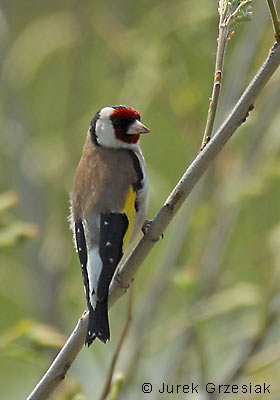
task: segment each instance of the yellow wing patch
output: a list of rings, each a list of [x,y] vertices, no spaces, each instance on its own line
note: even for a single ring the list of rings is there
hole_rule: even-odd
[[[126,215],[128,219],[128,227],[123,239],[123,252],[124,252],[128,245],[129,241],[130,241],[133,229],[134,222],[135,210],[136,193],[134,190],[132,186],[130,186],[128,191],[126,195],[126,199],[123,211]]]

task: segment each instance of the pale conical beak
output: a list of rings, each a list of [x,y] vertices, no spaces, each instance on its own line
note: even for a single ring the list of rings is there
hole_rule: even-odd
[[[141,134],[150,132],[150,130],[143,124],[138,120],[136,120],[131,126],[130,124],[129,130],[128,128],[127,134]]]

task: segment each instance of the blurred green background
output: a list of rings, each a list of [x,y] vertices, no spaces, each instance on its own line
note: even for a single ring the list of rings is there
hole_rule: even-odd
[[[148,218],[153,218],[175,184],[200,148],[211,90],[217,38],[217,1],[202,0],[74,1],[2,0],[0,8],[1,85],[0,184],[0,302],[0,399],[24,399],[37,382],[72,329],[85,307],[85,301],[79,264],[68,225],[69,193],[90,120],[98,109],[105,105],[126,104],[137,109],[152,132],[141,140],[152,188]],[[156,388],[162,381],[175,384],[197,382],[202,388],[205,382],[254,384],[271,383],[271,399],[279,399],[280,381],[279,299],[280,225],[280,142],[279,127],[280,71],[278,71],[263,92],[248,120],[226,147],[192,194],[188,201],[141,268],[134,285],[133,321],[116,370],[122,376],[121,399],[142,399],[141,384],[150,381]],[[273,33],[266,2],[254,0],[252,21],[238,26],[227,48],[224,82],[216,127],[221,123],[263,61],[273,43]],[[52,398],[58,400],[99,399],[112,356],[126,319],[127,301],[126,295],[115,305],[110,314],[112,340],[105,346],[99,342],[81,351],[65,380]],[[252,399],[252,394],[221,395],[226,399]],[[159,398],[155,392],[144,398]]]

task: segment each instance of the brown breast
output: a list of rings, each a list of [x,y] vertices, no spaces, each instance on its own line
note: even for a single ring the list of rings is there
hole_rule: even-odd
[[[96,213],[103,212],[122,211],[125,200],[125,196],[130,185],[137,182],[137,175],[133,165],[133,161],[128,151],[124,149],[108,149],[96,146],[93,142],[88,134],[80,162],[76,171],[73,188],[72,206],[74,219],[76,221],[81,218],[89,217],[93,212],[93,208]]]

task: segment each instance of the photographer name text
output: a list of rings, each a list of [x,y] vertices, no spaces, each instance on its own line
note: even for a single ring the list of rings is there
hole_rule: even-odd
[[[163,382],[158,386],[153,385],[149,382],[147,382],[142,384],[142,392],[148,394],[153,392],[157,392],[161,394],[191,394],[198,393],[202,391],[206,393],[213,394],[271,394],[271,385],[264,382],[260,384],[254,384],[250,383],[237,385],[238,384],[216,384],[212,382],[209,382],[202,387],[199,387],[199,385],[194,383],[186,384],[176,384],[178,385]]]

